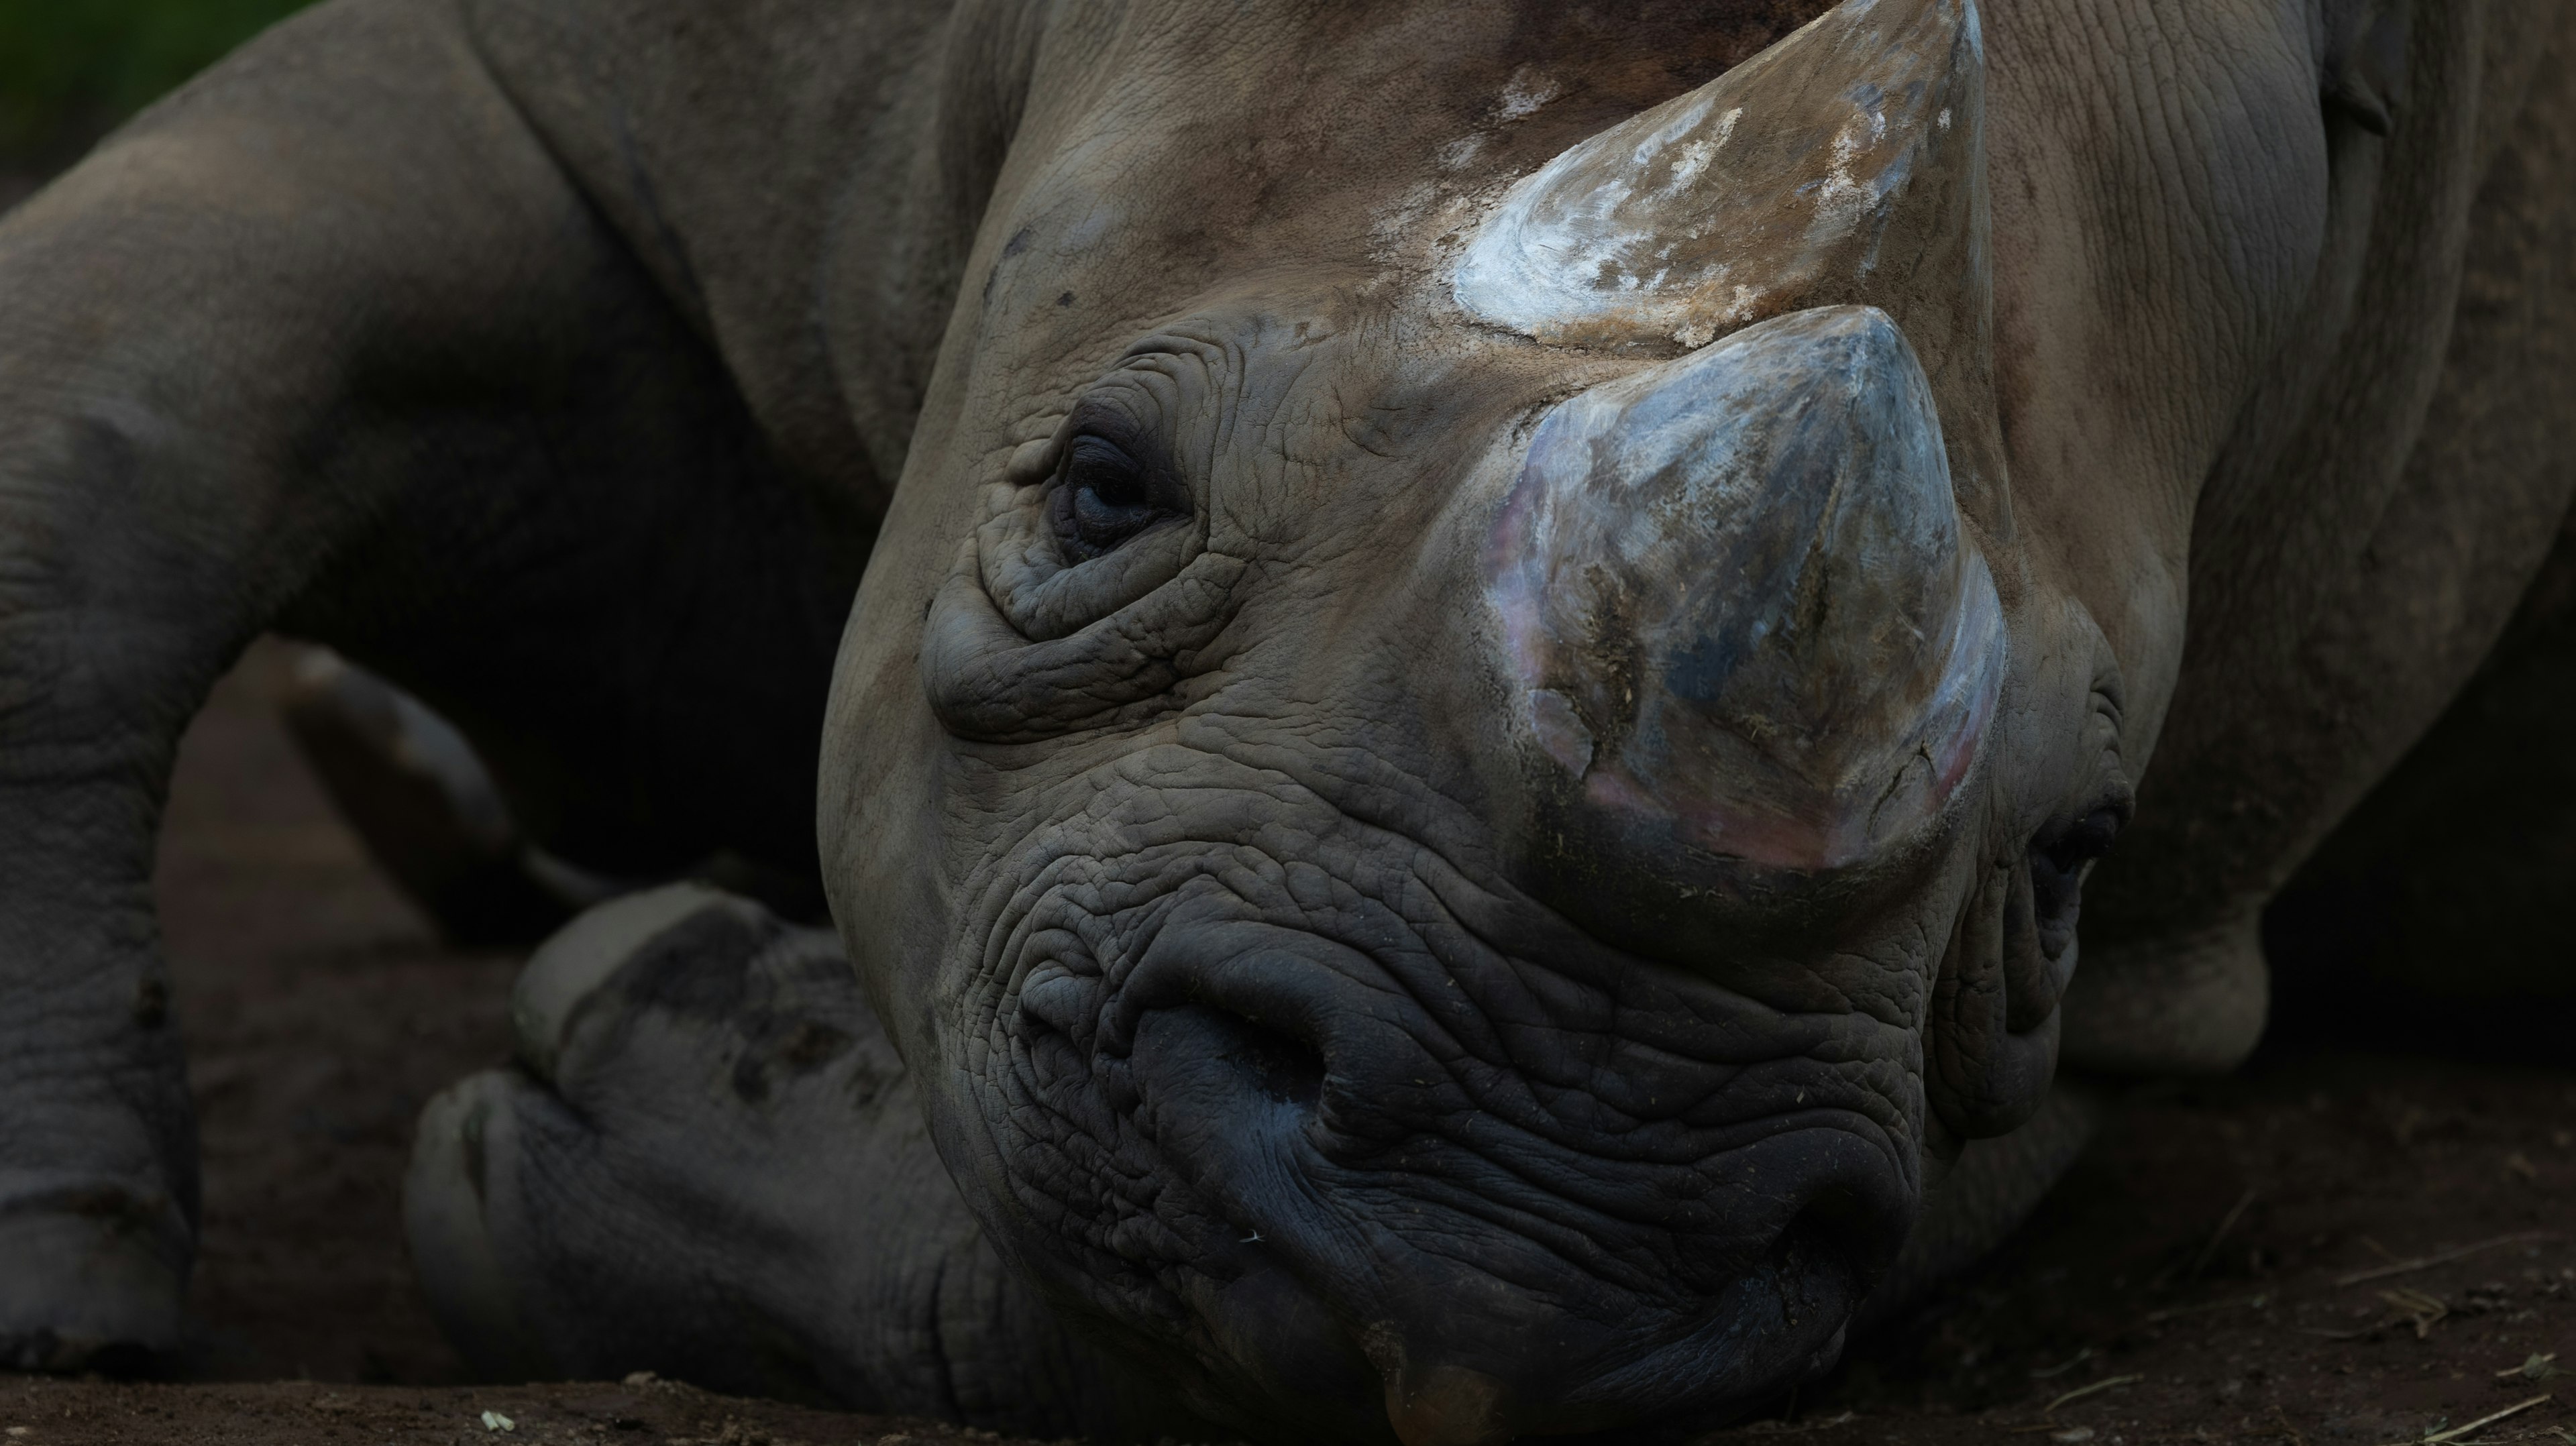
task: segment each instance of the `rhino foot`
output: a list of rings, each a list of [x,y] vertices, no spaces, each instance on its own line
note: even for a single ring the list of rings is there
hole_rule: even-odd
[[[2261,943],[2259,910],[2248,908],[2218,923],[2174,936],[2118,939],[2101,948],[2087,947],[2066,997],[2060,1060],[2068,1067],[2116,1076],[2217,1076],[2239,1067],[2260,1042],[2270,1009],[2270,974]]]
[[[178,1352],[184,1343],[184,1299],[190,1250],[186,1227],[166,1198],[102,1186],[45,1192],[62,1198],[49,1206],[0,1213],[0,1369],[52,1372],[101,1370],[118,1373],[147,1369]]]
[[[480,1371],[496,1377],[607,1375],[647,1368],[737,1390],[806,1397],[822,1394],[831,1348],[802,1326],[824,1312],[840,1235],[866,1226],[851,1177],[890,1112],[870,1109],[903,1079],[832,935],[787,927],[751,902],[684,884],[623,899],[586,912],[538,950],[513,993],[516,1066],[469,1077],[426,1107],[406,1187],[406,1221],[416,1265],[435,1314]]]
[[[1054,1324],[1003,1272],[930,1146],[911,1085],[832,933],[788,926],[756,904],[699,885],[673,885],[589,910],[537,951],[513,996],[516,1065],[466,1078],[426,1107],[406,1184],[406,1214],[413,1258],[435,1315],[477,1368],[492,1377],[611,1377],[642,1368],[728,1391],[836,1401],[866,1409],[1056,1429],[1071,1425],[1048,1386]]]

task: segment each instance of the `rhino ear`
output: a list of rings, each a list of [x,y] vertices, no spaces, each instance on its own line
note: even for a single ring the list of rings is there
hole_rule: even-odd
[[[1470,241],[1452,277],[1455,301],[1474,318],[1557,345],[1703,344],[1787,310],[1846,303],[1873,305],[1895,317],[1923,365],[1953,442],[1953,466],[1967,513],[1993,533],[2006,533],[1993,414],[1989,225],[1983,141],[1984,56],[1975,0],[1849,0],[1718,79],[1578,144],[1515,185]]]

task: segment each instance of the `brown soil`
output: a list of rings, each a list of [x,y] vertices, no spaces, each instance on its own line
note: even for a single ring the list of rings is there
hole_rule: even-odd
[[[2519,1371],[2534,1355],[2576,1356],[2576,1055],[2561,1041],[2550,1065],[2275,1048],[2234,1080],[2140,1091],[2098,1146],[2003,1253],[1925,1309],[1862,1345],[1827,1386],[1728,1436],[1795,1433],[1823,1446],[2023,1440],[2115,1446],[2164,1442],[2411,1443],[2540,1396],[2543,1403],[2452,1440],[2576,1446],[2576,1376]],[[721,1398],[662,1382],[474,1388],[425,1315],[402,1252],[397,1188],[413,1115],[435,1087],[501,1056],[511,956],[450,953],[370,869],[292,753],[269,708],[283,653],[265,646],[222,687],[185,747],[162,855],[160,894],[203,1126],[206,1242],[194,1299],[205,1337],[177,1381],[0,1379],[0,1446],[87,1442],[398,1443],[573,1441],[826,1443],[966,1439],[952,1430]],[[2483,1247],[2420,1270],[2393,1267],[2465,1247]]]

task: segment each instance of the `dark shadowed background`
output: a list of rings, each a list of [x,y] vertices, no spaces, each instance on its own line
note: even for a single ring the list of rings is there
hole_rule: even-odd
[[[41,177],[68,163],[105,131],[274,21],[301,7],[305,0],[0,0],[0,207],[15,202]]]

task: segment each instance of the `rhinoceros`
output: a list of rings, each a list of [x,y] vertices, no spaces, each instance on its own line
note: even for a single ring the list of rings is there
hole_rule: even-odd
[[[2576,100],[2563,7],[2460,0],[1281,0],[336,0],[274,31],[133,124],[0,224],[0,1111],[0,1339],[19,1365],[73,1367],[175,1340],[197,1209],[189,1109],[147,882],[174,741],[215,677],[264,630],[324,641],[454,721],[532,842],[606,878],[673,878],[716,852],[819,885],[835,928],[692,882],[603,903],[541,948],[514,995],[515,1059],[429,1105],[406,1189],[413,1254],[441,1320],[495,1373],[659,1372],[1027,1431],[1456,1443],[1717,1423],[1829,1369],[1853,1326],[2000,1238],[2081,1146],[2101,1078],[2228,1070],[2264,1027],[2263,905],[2472,682],[2487,705],[2436,734],[2453,774],[2532,776],[2564,644],[2576,334]],[[2350,848],[2404,852],[2414,829],[2504,854],[2566,836],[2571,794],[2538,785],[2510,830],[2456,816],[2465,794],[2419,789]]]

